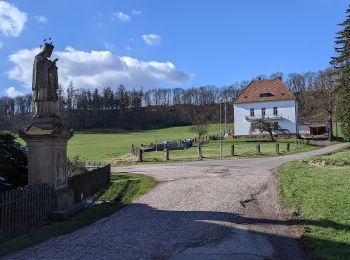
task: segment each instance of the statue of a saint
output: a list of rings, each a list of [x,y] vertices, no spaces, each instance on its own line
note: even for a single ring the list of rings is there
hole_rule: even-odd
[[[58,59],[52,61],[48,59],[52,54],[54,47],[51,43],[45,43],[43,50],[39,54],[35,56],[33,67],[33,78],[32,83],[33,97],[35,108],[34,117],[45,118],[54,117],[58,117],[59,110],[58,103],[58,97],[57,93],[58,85],[58,78],[57,69],[56,63]]]

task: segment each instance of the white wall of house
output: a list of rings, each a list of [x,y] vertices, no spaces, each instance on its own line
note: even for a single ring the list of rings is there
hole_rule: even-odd
[[[277,118],[273,114],[273,108],[277,107],[278,111],[277,115],[282,117],[272,121],[277,123],[284,129],[288,129],[290,133],[295,134],[299,132],[298,125],[298,113],[297,115],[298,107],[298,103],[294,100],[283,100],[279,101],[275,101],[261,102],[252,103],[234,104],[234,136],[249,135],[250,126],[251,122],[245,117],[250,117],[250,109],[254,107],[254,112],[255,118],[262,118],[262,108],[265,108],[265,118]],[[258,132],[252,134],[258,134]]]

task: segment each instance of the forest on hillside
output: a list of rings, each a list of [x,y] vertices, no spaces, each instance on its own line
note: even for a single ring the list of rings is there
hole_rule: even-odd
[[[113,127],[128,128],[139,128],[191,124],[197,121],[218,122],[219,118],[219,99],[226,100],[227,104],[226,117],[229,123],[233,121],[232,103],[251,81],[236,82],[228,86],[219,87],[210,85],[190,88],[154,88],[146,90],[140,89],[127,90],[125,86],[120,85],[115,89],[110,86],[100,89],[75,89],[73,81],[67,86],[60,86],[58,93],[63,118],[67,124],[76,129]],[[296,97],[299,103],[299,115],[303,121],[324,122],[333,119],[334,101],[334,95],[336,84],[336,75],[332,69],[322,71],[302,73],[291,73],[287,75],[276,73],[269,76],[259,75],[253,79],[281,79]],[[33,108],[31,94],[14,98],[0,97],[0,130],[20,130],[30,118]],[[222,113],[226,112],[223,105]]]

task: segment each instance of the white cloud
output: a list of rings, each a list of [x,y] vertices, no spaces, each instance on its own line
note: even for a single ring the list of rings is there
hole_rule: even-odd
[[[123,22],[127,22],[131,21],[131,20],[130,16],[122,12],[116,12],[112,14],[120,21]]]
[[[146,35],[142,35],[142,38],[145,44],[150,45],[156,45],[160,44],[160,43],[162,39],[162,37],[158,35],[154,34],[148,34]]]
[[[59,58],[58,64],[59,72],[59,83],[64,86],[68,85],[69,81],[73,81],[75,88],[101,88],[109,85],[115,87],[122,83],[129,89],[140,87],[148,88],[157,87],[165,83],[175,84],[186,83],[192,79],[192,75],[176,68],[172,62],[143,61],[127,56],[118,56],[114,55],[109,51],[97,51],[85,52],[68,47],[63,51],[54,52],[53,58]],[[20,50],[10,55],[9,59],[14,65],[12,69],[7,72],[9,78],[20,82],[29,89],[31,89],[32,67],[34,56],[39,52],[38,48],[30,50],[26,49]]]
[[[35,16],[34,18],[37,22],[42,24],[46,24],[48,20],[47,17],[43,16]]]
[[[11,87],[5,90],[5,91],[8,96],[12,98],[16,98],[15,97],[23,95],[23,93],[16,90],[15,87]]]
[[[10,55],[9,58],[10,61],[15,64],[15,67],[8,72],[8,75],[10,79],[14,79],[23,83],[26,87],[30,88],[31,84],[32,70],[33,60],[35,56],[40,50],[41,49],[37,48],[32,50],[24,49],[17,51],[17,52]]]
[[[22,12],[15,6],[4,1],[0,1],[0,32],[7,36],[12,36],[16,37],[20,35],[24,28],[27,20],[27,16],[26,13]]]
[[[142,14],[142,11],[138,10],[133,10],[131,11],[132,15],[137,16]]]

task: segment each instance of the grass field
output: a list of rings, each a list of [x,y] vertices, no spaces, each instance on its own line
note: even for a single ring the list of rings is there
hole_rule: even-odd
[[[298,215],[297,222],[301,225],[305,232],[304,244],[312,253],[316,258],[327,259],[350,259],[350,196],[349,192],[350,182],[350,148],[345,150],[326,155],[313,157],[305,160],[288,163],[281,168],[279,178],[281,200],[285,207]]]
[[[231,145],[235,145],[235,158],[263,157],[270,156],[276,156],[276,142],[260,142],[261,152],[259,155],[256,152],[256,144],[259,142],[247,142],[243,139],[234,139],[231,137],[223,141],[223,159],[232,159],[231,152]],[[173,162],[187,161],[198,160],[198,147],[193,148],[184,150],[170,151],[170,160]],[[282,155],[287,154],[287,143],[290,143],[290,151],[288,154],[307,151],[312,150],[319,147],[313,144],[306,145],[302,145],[301,149],[297,149],[297,145],[295,144],[294,140],[278,140],[279,145],[280,147],[278,155]],[[220,156],[220,150],[219,141],[211,141],[210,143],[202,146],[202,151],[203,159],[218,159]],[[159,162],[164,161],[165,157],[165,152],[148,152],[144,154],[144,162]]]
[[[191,126],[184,126],[182,127],[175,127],[153,130],[128,131],[116,130],[104,130],[77,132],[69,142],[68,149],[68,153],[70,157],[78,155],[85,160],[92,161],[101,161],[112,162],[113,165],[122,165],[134,163],[130,153],[132,143],[138,148],[142,144],[158,143],[164,140],[175,141],[186,138],[193,138],[197,135],[190,131]],[[265,142],[261,144],[261,154],[257,155],[255,150],[256,142],[248,142],[230,137],[223,141],[223,158],[231,158],[231,145],[235,143],[235,153],[237,158],[242,157],[259,157],[276,155],[275,150],[275,143]],[[198,156],[197,148],[193,148],[177,151],[172,151],[170,156],[171,162],[187,161],[196,160]],[[219,141],[213,141],[208,144],[203,145],[202,150],[204,159],[218,159],[220,152]],[[301,152],[316,149],[316,145],[304,145],[301,149],[297,149],[293,140],[280,140],[280,155],[286,154],[286,142],[291,142],[291,153]],[[144,154],[144,161],[151,163],[164,161],[164,152],[150,152]],[[210,125],[209,134],[216,134],[220,132],[220,126],[217,124]]]
[[[73,156],[77,155],[87,160],[94,161],[110,161],[115,158],[130,153],[131,145],[133,144],[138,147],[142,144],[158,143],[164,140],[172,141],[187,138],[193,138],[197,135],[190,131],[191,126],[185,126],[181,127],[175,127],[152,130],[142,130],[138,131],[126,130],[103,130],[91,131],[77,132],[68,144],[68,155]],[[220,126],[217,124],[211,124],[208,132],[215,134],[220,132]]]
[[[53,222],[49,224],[32,230],[24,235],[5,241],[1,241],[0,246],[0,257],[14,252],[37,244],[52,237],[54,237],[70,233],[83,227],[95,222],[97,220],[110,215],[129,204],[136,198],[147,192],[156,185],[155,181],[151,178],[146,176],[135,174],[112,174],[111,179],[111,185],[103,192],[95,198],[98,201],[108,201],[108,203],[95,204],[83,210],[64,221]]]
[[[180,139],[197,137],[191,130],[191,126],[183,126],[152,130],[115,130],[111,129],[101,130],[76,132],[72,139],[68,143],[68,157],[78,156],[84,160],[89,161],[102,161],[112,163],[112,165],[129,165],[135,163],[135,159],[130,154],[132,144],[139,148],[141,144],[159,143],[165,140],[178,142]],[[276,155],[275,148],[275,142],[261,142],[261,155],[256,155],[256,146],[257,142],[247,142],[243,139],[234,139],[231,136],[223,141],[223,159],[232,159],[231,154],[231,145],[235,144],[235,158],[258,157],[282,155],[287,153],[286,148],[288,141],[291,145],[291,150],[288,154],[303,152],[319,148],[311,142],[309,145],[303,145],[301,149],[297,149],[294,139],[286,140],[277,140],[280,145],[280,153]],[[189,149],[174,151],[170,151],[170,162],[192,161],[198,159],[198,151],[197,146]],[[209,159],[218,159],[220,154],[219,141],[212,141],[208,144],[203,145],[202,150],[204,160]],[[164,152],[148,152],[144,154],[144,163],[154,163],[163,162],[165,158]],[[213,134],[218,134],[220,131],[220,124],[211,124],[208,135]],[[23,144],[25,144],[24,140],[18,139]],[[228,130],[232,125],[228,124]]]

